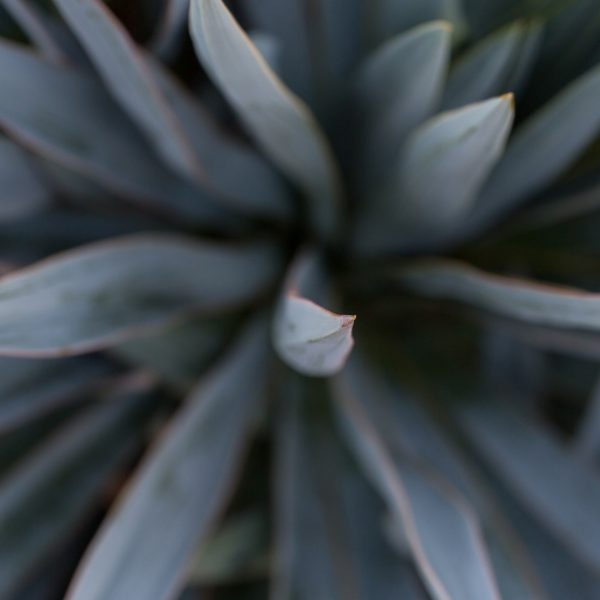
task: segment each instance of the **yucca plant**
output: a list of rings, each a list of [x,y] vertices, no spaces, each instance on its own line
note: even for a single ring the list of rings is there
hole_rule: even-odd
[[[3,0],[0,16],[0,249],[0,599],[157,600],[180,597],[362,600],[593,600],[600,597],[600,393],[595,382],[600,351],[600,218],[600,7],[597,0],[300,0],[177,0],[128,2]]]

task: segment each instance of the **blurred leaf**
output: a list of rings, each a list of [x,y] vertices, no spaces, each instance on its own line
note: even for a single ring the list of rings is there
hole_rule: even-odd
[[[280,71],[283,79],[293,92],[309,103],[314,97],[314,73],[312,72],[310,38],[308,24],[305,18],[305,12],[304,0],[261,0],[244,3],[243,9],[248,15],[251,23],[254,28],[270,33],[281,43]]]
[[[300,254],[290,269],[278,307],[274,317],[272,334],[273,344],[281,359],[300,373],[311,376],[329,376],[341,370],[354,344],[352,332],[356,316],[336,314],[326,309],[304,296],[309,293],[311,279],[319,274],[318,258],[312,253]]]
[[[278,175],[255,151],[219,130],[217,125],[203,107],[158,61],[152,60],[148,57],[148,62],[164,96],[170,105],[190,139],[193,149],[202,162],[207,174],[207,189],[213,190],[224,203],[246,214],[254,214],[282,219],[290,219],[291,205],[289,195]]]
[[[578,328],[596,331],[600,328],[600,295],[563,286],[557,286],[500,275],[485,272],[458,261],[450,260],[424,260],[396,272],[394,279],[400,284],[429,297],[457,300],[506,316],[534,323],[563,328]]]
[[[156,406],[156,398],[150,403],[148,393],[143,393],[145,382],[140,382],[142,393],[133,385],[130,391],[126,389],[113,394],[59,430],[19,463],[1,480],[0,487],[0,593],[6,599],[15,587],[21,585],[32,569],[42,561],[56,558],[59,548],[100,498],[110,480],[124,465],[140,441],[140,435],[151,405]]]
[[[155,447],[147,456],[86,555],[67,597],[72,600],[95,599],[127,600],[137,598],[162,600],[173,596],[182,586],[181,573],[196,544],[205,538],[214,520],[222,510],[235,480],[250,432],[255,411],[266,395],[267,345],[263,322],[252,325],[232,352],[191,394]]]
[[[474,216],[474,228],[485,226],[508,211],[516,208],[536,192],[553,181],[573,162],[600,132],[600,67],[596,67],[565,88],[562,92],[521,125],[510,142],[502,159],[493,172],[482,192]]]
[[[508,92],[516,93],[524,77],[529,70],[536,55],[542,30],[539,23],[526,24],[520,20],[484,39],[473,47],[453,65],[444,94],[443,106],[446,110],[459,107],[466,104],[482,101],[493,96]]]
[[[86,50],[113,96],[147,135],[164,160],[179,172],[192,178],[202,180],[204,175],[202,165],[197,161],[185,131],[164,99],[149,70],[139,49],[122,24],[118,22],[106,6],[98,0],[52,0],[56,7]]]
[[[203,544],[192,558],[188,570],[188,582],[193,585],[211,585],[229,583],[238,579],[262,574],[267,565],[267,556],[263,554],[267,533],[265,519],[258,511],[244,513],[231,518],[223,524],[220,530]]]
[[[187,20],[189,4],[189,0],[165,0],[162,15],[151,42],[151,47],[154,53],[165,59],[171,58],[177,51],[182,44],[185,34],[185,28]]]
[[[151,370],[169,383],[179,387],[189,387],[224,347],[233,330],[231,319],[199,317],[166,327],[150,335],[129,340],[111,349],[118,356],[131,364]]]
[[[32,267],[5,277],[0,283],[0,353],[15,356],[60,356],[91,351],[117,344],[131,337],[147,333],[187,313],[197,311],[219,311],[248,302],[270,283],[277,271],[277,261],[270,246],[263,244],[233,247],[167,235],[136,235],[94,244],[57,255]]]
[[[363,468],[388,504],[393,515],[402,525],[414,561],[432,597],[441,600],[472,600],[498,599],[499,595],[477,520],[466,504],[455,494],[450,494],[451,488],[429,479],[407,462],[394,460],[371,416],[377,398],[356,396],[346,376],[342,375],[335,380],[333,388],[342,428]]]
[[[512,95],[507,95],[442,114],[428,121],[413,133],[403,149],[396,169],[382,188],[371,212],[367,214],[359,226],[363,237],[359,241],[368,252],[393,250],[403,244],[422,244],[435,243],[440,232],[448,232],[461,223],[472,207],[487,176],[502,154],[512,124],[514,112]]]
[[[22,143],[39,154],[87,176],[128,197],[195,222],[221,223],[228,221],[202,192],[180,180],[159,163],[149,150],[146,143],[95,80],[75,70],[52,65],[41,60],[25,48],[3,41],[0,45],[0,69],[2,73],[2,93],[0,97],[0,124]]]
[[[579,428],[575,439],[573,448],[576,455],[591,464],[597,464],[600,460],[600,382],[597,382],[588,401],[588,405],[581,420]]]
[[[307,389],[300,379],[292,375],[283,383],[279,419],[276,423],[276,464],[275,469],[276,515],[276,544],[272,594],[273,600],[343,600],[404,598],[418,600],[424,598],[414,580],[414,575],[399,557],[395,556],[383,538],[378,517],[382,512],[380,502],[350,465],[333,432],[310,419],[306,405],[309,398],[303,396]]]
[[[382,41],[398,33],[428,21],[442,19],[451,22],[456,33],[461,33],[465,25],[461,7],[461,0],[428,0],[408,1],[386,0],[370,0],[369,7],[372,26],[372,38],[377,41]]]
[[[237,111],[240,117],[266,153],[308,196],[313,225],[321,236],[331,237],[336,229],[341,200],[340,181],[334,159],[326,139],[308,108],[285,87],[262,58],[221,0],[192,0],[190,24],[191,33],[198,56],[215,82]]]
[[[60,46],[53,37],[52,31],[49,30],[47,21],[43,18],[43,9],[39,7],[36,3],[29,0],[0,0],[0,3],[19,25],[31,41],[49,61],[60,63],[65,61],[65,56]]]
[[[49,203],[51,196],[50,191],[38,172],[25,152],[9,140],[0,137],[0,221],[7,221],[14,220],[39,211]]]
[[[84,360],[40,361],[22,359],[0,358],[0,434],[5,436],[7,432],[73,403],[84,400],[89,401],[89,394],[108,376],[114,373],[114,369],[104,362]]]
[[[405,135],[436,111],[439,102],[448,65],[450,50],[450,26],[444,22],[435,22],[418,27],[391,39],[374,52],[361,67],[357,74],[355,92],[361,115],[365,114],[365,144],[364,155],[367,173],[376,179],[393,164]]]
[[[486,461],[492,465],[496,474],[507,483],[525,505],[554,532],[581,558],[597,571],[600,566],[600,483],[595,474],[589,471],[581,462],[571,455],[547,432],[523,416],[518,417],[505,408],[485,402],[485,405],[471,406],[460,414],[460,422],[469,438],[483,456]]]

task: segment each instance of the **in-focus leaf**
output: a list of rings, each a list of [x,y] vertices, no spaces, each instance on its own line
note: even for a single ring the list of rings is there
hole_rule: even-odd
[[[337,228],[341,197],[340,180],[332,153],[324,136],[308,108],[285,87],[269,67],[221,0],[191,0],[190,30],[199,59],[220,89],[234,107],[244,123],[273,162],[305,192],[314,226],[321,236],[331,237]]]
[[[304,296],[309,294],[313,278],[320,278],[318,260],[315,255],[309,253],[299,256],[291,268],[274,318],[272,335],[273,344],[281,359],[300,373],[311,376],[329,376],[342,369],[353,346],[352,330],[356,317],[352,315],[342,315],[331,312]]]
[[[181,577],[194,548],[206,536],[213,521],[223,508],[235,478],[251,427],[254,413],[266,394],[267,344],[265,327],[263,322],[251,325],[233,351],[212,373],[202,380],[175,417],[160,441],[147,456],[111,515],[107,519],[87,554],[67,596],[71,600],[128,600],[135,598],[162,600],[173,596],[182,586]]]
[[[404,269],[400,269],[393,278],[401,284],[429,297],[450,299],[464,302],[486,310],[529,322],[563,328],[578,328],[596,331],[600,329],[600,295],[572,288],[551,285],[487,273],[458,261],[446,260],[425,260]]]
[[[8,276],[0,281],[0,354],[17,356],[56,356],[87,352],[117,344],[131,337],[147,333],[189,312],[218,312],[248,302],[270,284],[278,269],[272,246],[263,244],[234,247],[168,235],[136,235],[90,245],[57,255],[38,264]]]

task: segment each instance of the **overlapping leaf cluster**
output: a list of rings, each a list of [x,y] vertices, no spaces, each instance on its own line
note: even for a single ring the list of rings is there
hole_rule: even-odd
[[[200,598],[491,600],[597,598],[600,585],[600,395],[594,385],[600,349],[598,210],[600,206],[600,8],[595,0],[262,0],[175,0],[104,4],[99,0],[2,0],[0,16],[0,375],[0,598],[69,598],[73,600]]]

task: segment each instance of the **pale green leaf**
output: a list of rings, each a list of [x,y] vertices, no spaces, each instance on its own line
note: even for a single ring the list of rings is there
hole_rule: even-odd
[[[440,260],[426,260],[405,269],[400,269],[393,278],[401,284],[430,297],[457,300],[509,317],[535,323],[564,328],[578,328],[596,331],[600,329],[600,295],[564,286],[554,286],[485,272],[458,261]]]
[[[90,245],[60,254],[8,276],[0,281],[0,353],[15,356],[52,356],[87,352],[117,344],[132,336],[147,333],[189,312],[222,311],[248,302],[269,285],[279,269],[271,246],[263,244],[234,247],[182,237],[163,235],[135,235]]]
[[[314,118],[306,106],[289,92],[268,66],[221,0],[193,0],[191,4],[190,29],[198,56],[215,82],[237,111],[241,119],[271,160],[303,190],[309,202],[313,225],[322,236],[331,237],[336,229],[341,200],[339,175],[329,146]]]
[[[222,510],[236,476],[251,428],[254,413],[261,401],[265,401],[268,346],[263,324],[254,323],[230,355],[204,379],[186,401],[156,446],[149,453],[113,511],[105,522],[83,561],[67,596],[71,600],[128,600],[138,598],[161,600],[172,597],[182,586],[181,575],[197,543],[205,538],[213,521]]]

